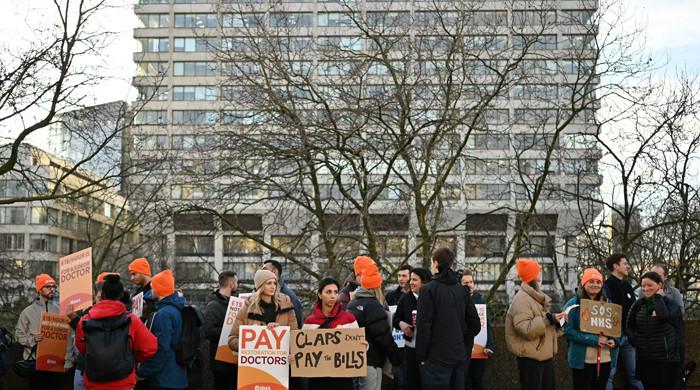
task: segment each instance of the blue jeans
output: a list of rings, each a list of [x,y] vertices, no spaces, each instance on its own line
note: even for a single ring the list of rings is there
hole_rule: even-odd
[[[456,366],[450,367],[443,366],[427,363],[421,366],[421,381],[425,389],[439,389],[460,390],[464,390],[465,386],[464,381],[464,365],[460,364]]]
[[[623,335],[620,341],[620,345],[617,360],[618,367],[621,363],[625,370],[627,376],[626,381],[629,385],[638,390],[644,390],[642,383],[636,377],[636,372],[635,368],[636,364],[636,349],[630,344],[627,336]],[[606,388],[606,390],[614,390],[614,384],[616,371],[616,367],[611,369]],[[619,362],[621,358],[623,362]]]
[[[73,384],[73,389],[76,390],[86,390],[86,387],[84,386],[83,379],[83,373],[81,370],[75,369]]]

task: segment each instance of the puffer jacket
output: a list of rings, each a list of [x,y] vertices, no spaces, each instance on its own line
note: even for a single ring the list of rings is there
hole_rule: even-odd
[[[339,301],[335,304],[330,316],[326,317],[321,308],[318,302],[314,307],[313,313],[310,316],[306,318],[303,325],[303,329],[316,329],[320,328],[324,329],[347,328],[358,328],[358,324],[354,316],[346,310],[341,309]]]
[[[567,359],[570,367],[574,369],[585,369],[585,363],[586,351],[588,347],[598,347],[598,335],[589,333],[585,333],[580,330],[580,307],[576,307],[569,312],[568,317],[568,321],[564,327],[564,334],[568,341]],[[620,338],[612,338],[615,342],[615,348],[610,350],[611,358],[611,368],[615,368],[617,361],[617,355],[619,351],[618,347],[620,342]],[[574,296],[564,305],[564,309],[580,303],[580,296]]]
[[[184,308],[185,300],[177,292],[156,302],[156,312],[151,323],[151,332],[157,337],[158,345],[156,354],[138,367],[136,375],[147,379],[150,387],[161,388],[183,389],[188,387],[188,379],[186,369],[177,363],[176,352],[179,347],[182,334],[182,316],[181,312]]]
[[[250,305],[256,297],[254,295],[249,298],[244,307],[239,310],[237,316],[228,338],[228,345],[234,351],[238,351],[239,343],[239,329],[241,325],[255,325],[262,326],[267,325],[262,319],[262,311],[258,304],[258,310],[254,311],[250,311]],[[294,307],[289,296],[281,293],[276,293],[273,299],[277,307],[276,314],[276,318],[275,322],[282,326],[289,326],[292,331],[298,329]]]
[[[505,324],[506,326],[505,333],[507,349],[517,357],[523,357],[541,361],[552,359],[558,351],[558,342],[557,337],[561,334],[561,330],[557,325],[551,324],[547,317],[551,302],[551,298],[541,291],[536,290],[527,283],[522,283],[520,289],[516,294],[507,312]]]
[[[627,331],[631,342],[637,349],[637,359],[652,362],[680,362],[681,348],[681,328],[682,316],[680,307],[669,298],[658,295],[648,298],[639,298],[632,306],[628,315]]]
[[[386,358],[388,358],[393,365],[400,365],[401,361],[398,348],[393,339],[387,313],[383,306],[377,299],[372,291],[359,287],[356,291],[355,298],[348,303],[347,311],[354,315],[360,328],[365,328],[365,337],[369,345],[367,356],[367,365],[374,367],[383,367]]]
[[[210,363],[210,368],[216,372],[229,372],[234,369],[233,364],[221,361],[215,359],[216,354],[220,337],[224,323],[229,301],[229,297],[222,295],[217,288],[209,296],[205,312],[204,329],[205,336],[209,341]]]

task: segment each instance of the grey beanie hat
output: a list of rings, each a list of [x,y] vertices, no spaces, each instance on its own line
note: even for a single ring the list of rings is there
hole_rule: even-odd
[[[254,276],[254,281],[255,289],[258,290],[269,280],[272,279],[277,279],[276,275],[272,272],[268,270],[262,269],[258,270],[257,270]]]

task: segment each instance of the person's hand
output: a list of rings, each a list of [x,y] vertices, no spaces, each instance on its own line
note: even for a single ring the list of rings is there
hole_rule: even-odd
[[[485,348],[484,351],[486,354],[490,356],[495,354],[496,353],[492,350],[488,348]]]
[[[562,319],[563,317],[564,321],[564,322],[568,322],[568,313],[564,312],[562,312],[554,315],[555,318],[559,323]]]
[[[274,322],[270,323],[267,324],[267,329],[272,329],[279,326],[281,324]]]
[[[413,337],[413,332],[410,325],[407,323],[403,321],[402,320],[399,324],[400,328],[406,336],[411,337]]]
[[[39,334],[36,334],[32,335],[35,342],[37,343],[43,340],[43,336],[40,332]]]
[[[77,311],[74,310],[74,305],[72,304],[68,304],[66,309],[67,313],[67,317],[72,320],[73,319],[77,317],[78,317],[78,315]]]
[[[598,345],[601,346],[606,346],[608,342],[608,341],[607,337],[603,336],[604,335],[599,335],[598,340]]]
[[[616,345],[615,340],[611,339],[608,339],[606,344],[608,348],[613,349],[614,349]]]

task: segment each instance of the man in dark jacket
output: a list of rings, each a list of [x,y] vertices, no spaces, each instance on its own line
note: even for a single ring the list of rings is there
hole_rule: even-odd
[[[424,390],[434,390],[443,389],[460,390],[464,389],[464,375],[465,361],[471,357],[466,351],[471,351],[474,337],[480,332],[480,319],[468,292],[460,285],[457,273],[451,269],[455,258],[454,251],[444,247],[434,251],[432,257],[433,280],[422,288],[418,300],[416,332],[416,356],[421,365],[421,378]]]
[[[131,299],[135,298],[138,294],[143,293],[143,305],[140,319],[145,323],[156,310],[155,305],[155,301],[152,295],[151,286],[151,267],[146,258],[139,258],[132,261],[128,266],[130,280],[137,286],[136,290],[132,293]]]
[[[236,272],[230,271],[225,271],[220,273],[218,278],[219,288],[210,294],[206,308],[204,327],[205,337],[209,340],[210,348],[210,365],[214,378],[215,390],[235,390],[236,384],[238,365],[215,360],[216,353],[229,302],[229,298],[236,293],[238,281]]]
[[[392,290],[385,295],[386,302],[389,306],[393,306],[398,304],[399,300],[403,294],[408,293],[410,290],[409,281],[410,283],[410,275],[412,268],[409,264],[403,264],[399,269],[397,275],[397,281],[398,285],[396,289]]]
[[[294,307],[295,315],[298,327],[301,328],[303,324],[303,310],[302,305],[299,299],[296,295],[284,282],[282,278],[282,264],[275,260],[266,260],[263,265],[263,269],[265,269],[272,272],[276,275],[278,282],[279,291],[284,294],[290,297],[290,299]]]
[[[465,385],[467,390],[484,390],[485,363],[485,359],[472,359],[468,365],[468,372],[465,372]],[[487,304],[478,291],[477,293],[472,270],[466,269],[460,271],[460,279],[461,285],[465,287],[471,296],[474,305],[483,304]],[[487,316],[487,340],[484,350],[485,354],[489,356],[494,353],[493,331],[492,331],[489,318]],[[472,351],[467,350],[467,354],[471,354]]]
[[[606,259],[606,266],[611,274],[604,284],[604,290],[611,302],[622,306],[622,318],[623,332],[620,342],[617,367],[624,367],[629,385],[638,390],[643,390],[643,385],[636,377],[636,352],[634,347],[630,344],[629,339],[626,334],[627,318],[630,308],[636,300],[634,289],[625,279],[629,276],[629,264],[624,254],[620,253],[614,253]],[[611,369],[606,390],[612,390],[614,387],[616,367]]]

